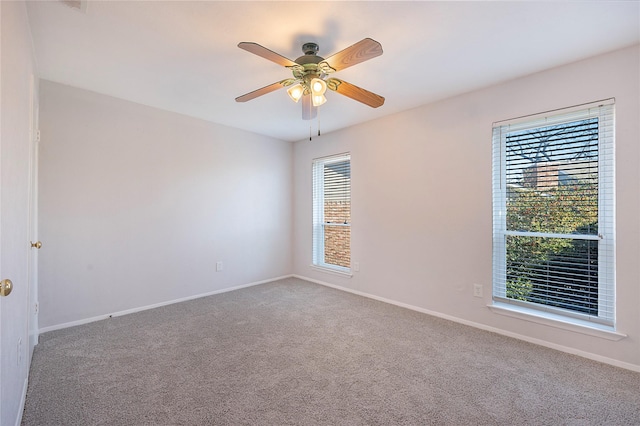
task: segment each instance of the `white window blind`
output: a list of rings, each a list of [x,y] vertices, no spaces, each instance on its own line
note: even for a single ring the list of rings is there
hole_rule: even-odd
[[[562,111],[495,124],[493,130],[493,271],[493,299],[497,301],[614,326],[615,314],[614,106],[611,100]]]
[[[313,265],[345,272],[350,270],[351,255],[350,251],[351,199],[351,185],[350,154],[342,154],[335,156],[316,159],[313,162]]]

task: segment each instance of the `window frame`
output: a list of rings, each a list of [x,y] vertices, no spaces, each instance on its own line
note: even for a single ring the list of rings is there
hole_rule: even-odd
[[[615,330],[615,171],[614,157],[615,137],[615,99],[605,100],[499,122],[493,123],[493,243],[492,306],[501,309],[503,308],[555,320],[581,325],[587,325],[606,329]],[[559,234],[551,232],[545,233],[507,230],[507,201],[506,138],[509,133],[572,122],[598,116],[598,234]],[[598,315],[592,315],[571,310],[507,297],[507,247],[506,240],[509,235],[532,237],[552,237],[569,238],[573,240],[590,240],[598,242]]]
[[[351,276],[351,265],[346,267],[325,262],[325,233],[327,226],[351,227],[351,220],[347,223],[326,223],[324,220],[325,216],[324,189],[324,167],[328,164],[349,161],[349,179],[348,188],[349,210],[351,206],[351,156],[349,152],[344,153],[323,157],[313,159],[312,164],[312,266],[330,272]],[[349,256],[351,264],[351,238],[349,233]]]

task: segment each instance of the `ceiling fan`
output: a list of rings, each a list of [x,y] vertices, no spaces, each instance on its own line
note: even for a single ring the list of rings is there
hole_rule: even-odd
[[[336,53],[325,59],[317,54],[319,48],[318,44],[311,42],[303,44],[302,49],[304,55],[293,61],[256,43],[250,42],[240,42],[238,47],[290,69],[293,76],[235,98],[237,102],[245,102],[279,89],[283,87],[290,87],[287,91],[292,100],[296,102],[302,100],[302,115],[305,120],[313,119],[317,114],[317,107],[327,102],[324,93],[328,89],[375,108],[384,104],[385,98],[342,80],[328,76],[333,73],[381,55],[383,53],[381,44],[370,38],[365,38],[359,42]]]

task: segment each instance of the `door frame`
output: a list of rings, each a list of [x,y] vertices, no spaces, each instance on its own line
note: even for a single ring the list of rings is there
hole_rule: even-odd
[[[32,73],[30,84],[30,118],[29,141],[30,139],[29,156],[29,234],[30,242],[34,242],[39,241],[38,234],[38,184],[39,150],[40,133],[39,128],[39,93],[37,76]],[[30,250],[28,261],[28,292],[27,303],[29,348],[28,355],[28,364],[30,364],[33,351],[38,342],[39,335],[38,316],[39,309],[38,298],[38,249],[32,246]]]

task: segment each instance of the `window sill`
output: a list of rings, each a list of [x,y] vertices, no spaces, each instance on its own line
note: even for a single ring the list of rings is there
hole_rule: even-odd
[[[350,270],[346,270],[344,271],[326,267],[315,265],[311,264],[313,265],[310,265],[311,268],[318,271],[327,273],[341,276],[351,278],[353,275]]]
[[[628,336],[617,331],[612,327],[582,320],[562,316],[546,312],[542,312],[518,306],[497,302],[487,306],[491,311],[498,314],[520,319],[561,329],[597,337],[612,341],[618,341]]]

